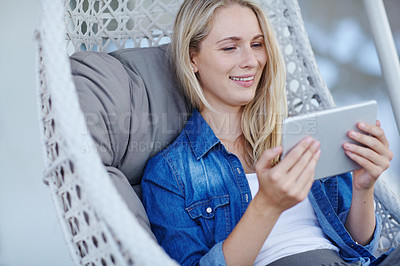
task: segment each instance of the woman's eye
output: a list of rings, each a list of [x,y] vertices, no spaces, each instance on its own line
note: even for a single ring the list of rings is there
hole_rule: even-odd
[[[263,47],[263,44],[261,43],[255,43],[251,45],[252,47],[257,48]]]
[[[237,48],[234,47],[227,47],[222,49],[225,51],[232,51]]]

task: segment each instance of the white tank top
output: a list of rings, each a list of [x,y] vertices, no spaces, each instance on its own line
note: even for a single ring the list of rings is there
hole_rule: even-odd
[[[255,265],[265,265],[284,257],[295,254],[312,250],[321,249],[330,249],[338,252],[339,248],[332,244],[325,236],[320,226],[317,218],[310,201],[307,196],[306,199],[293,207],[283,212],[280,216],[265,242],[258,255],[254,264]],[[259,188],[259,184],[256,173],[246,174],[253,199],[257,193]]]

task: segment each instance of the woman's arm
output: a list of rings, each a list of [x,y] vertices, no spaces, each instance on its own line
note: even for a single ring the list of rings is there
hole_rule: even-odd
[[[319,142],[314,141],[309,136],[298,144],[278,165],[271,167],[272,160],[282,152],[282,148],[278,147],[265,151],[259,160],[256,165],[256,170],[259,181],[259,190],[256,196],[250,203],[245,213],[232,232],[225,241],[223,245],[223,252],[227,265],[252,265],[254,262],[262,246],[282,212],[300,202],[306,198],[314,180],[314,172],[316,164],[320,155],[319,146]]]
[[[203,231],[203,228],[193,219],[187,214],[184,193],[184,188],[171,167],[171,162],[169,157],[158,154],[149,161],[146,167],[142,181],[143,197],[143,202],[151,224],[151,228],[159,243],[169,255],[181,265],[202,265],[201,260],[206,261],[203,265],[216,265],[224,263],[224,258],[222,252],[222,247],[216,246],[210,249],[210,244]]]
[[[366,245],[371,241],[375,228],[374,196],[373,195],[375,183],[381,174],[388,168],[393,157],[393,153],[389,149],[389,144],[379,121],[375,125],[360,123],[356,126],[366,134],[353,131],[348,132],[349,137],[364,146],[349,143],[345,143],[343,146],[347,155],[363,168],[353,172],[353,192],[352,201],[348,217],[345,225],[354,240],[362,245]]]

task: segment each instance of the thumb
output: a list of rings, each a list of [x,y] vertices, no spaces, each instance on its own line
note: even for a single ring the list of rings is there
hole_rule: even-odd
[[[276,146],[276,147],[269,149],[265,150],[260,157],[257,163],[257,168],[263,169],[267,169],[271,168],[273,160],[282,153],[283,150],[281,146]]]

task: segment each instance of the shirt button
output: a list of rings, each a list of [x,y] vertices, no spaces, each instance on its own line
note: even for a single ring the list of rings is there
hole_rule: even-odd
[[[235,168],[237,169],[238,174],[241,174],[240,168],[239,167]]]
[[[206,211],[208,214],[212,213],[212,209],[213,208],[209,207],[206,209]]]

